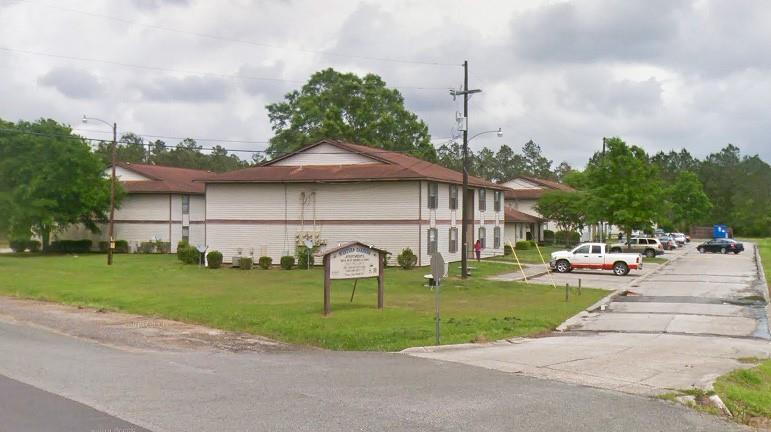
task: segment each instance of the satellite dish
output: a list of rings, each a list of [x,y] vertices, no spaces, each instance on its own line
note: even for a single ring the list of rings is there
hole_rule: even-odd
[[[197,245],[196,248],[200,253],[204,253],[208,248],[208,246],[204,245]]]
[[[307,247],[305,248],[311,249],[314,247],[314,243],[312,240],[308,239],[307,239],[305,240],[304,241],[304,245]]]

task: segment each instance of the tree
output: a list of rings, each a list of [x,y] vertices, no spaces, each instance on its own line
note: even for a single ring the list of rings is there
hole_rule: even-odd
[[[671,151],[667,153],[660,151],[651,158],[651,162],[657,166],[662,178],[666,181],[670,182],[675,180],[680,172],[687,171],[697,172],[699,161],[695,158],[685,149],[681,149],[680,152]]]
[[[275,136],[270,140],[269,153],[272,157],[296,150],[307,144],[326,138],[341,139],[390,150],[406,151],[416,156],[432,161],[436,160],[436,151],[431,143],[427,125],[414,114],[404,107],[404,99],[397,89],[388,89],[385,82],[378,75],[370,74],[360,77],[352,73],[341,73],[329,68],[315,73],[301,89],[288,93],[282,102],[267,105],[268,114]]]
[[[110,199],[110,184],[104,173],[104,165],[99,156],[92,152],[89,146],[82,138],[72,134],[72,128],[49,119],[42,119],[33,123],[21,121],[14,125],[8,123],[16,132],[0,134],[0,195],[3,213],[0,217],[13,237],[29,237],[32,233],[41,236],[44,252],[49,247],[50,235],[71,225],[79,223],[98,233],[98,223],[105,221]],[[118,203],[122,195],[120,186],[117,195]]]
[[[554,178],[558,181],[562,182],[568,174],[574,171],[574,170],[570,164],[564,161],[555,168],[554,173]]]
[[[666,190],[667,203],[669,208],[668,214],[669,219],[673,225],[681,231],[686,232],[690,226],[704,218],[708,213],[712,206],[711,202],[704,192],[702,184],[697,175],[689,171],[683,171],[678,174],[674,184]]]
[[[497,169],[496,170],[497,179],[503,181],[512,179],[522,174],[525,170],[525,161],[522,155],[516,153],[509,146],[504,144],[499,149],[495,156]]]
[[[185,168],[207,170],[217,172],[221,172],[243,168],[249,166],[248,162],[240,159],[238,156],[228,153],[227,149],[220,146],[214,146],[208,154],[203,152],[201,147],[193,138],[186,138],[175,147],[169,150],[163,141],[158,140],[151,144],[150,162],[158,165],[162,165]]]
[[[116,160],[121,162],[144,163],[147,159],[147,155],[143,138],[133,133],[129,132],[121,135],[116,146]],[[105,166],[112,163],[112,141],[100,141],[94,152],[100,156]]]
[[[542,155],[540,146],[531,140],[524,144],[522,151],[524,162],[524,170],[527,175],[539,178],[548,179],[552,179],[554,176],[551,167],[552,161]]]
[[[473,175],[487,179],[491,181],[496,181],[501,180],[498,170],[498,166],[495,153],[485,146],[479,153],[477,153],[473,159],[473,166],[472,173]]]
[[[558,190],[554,190],[546,193],[538,200],[535,207],[536,211],[545,219],[553,220],[562,231],[577,231],[583,229],[587,222],[587,218],[586,203],[587,197],[585,193],[580,191],[570,192]],[[569,240],[569,236],[565,236],[567,246]]]
[[[591,218],[619,226],[626,232],[628,239],[633,229],[648,229],[660,216],[663,187],[656,166],[651,164],[648,156],[642,148],[635,146],[629,146],[619,138],[612,138],[607,141],[607,150],[604,155],[595,155],[592,162],[588,164],[585,173],[588,196],[587,205]]]
[[[444,144],[437,149],[437,163],[448,168],[458,171],[462,171],[462,164],[463,160],[462,147],[458,142],[454,141],[448,144]],[[473,159],[473,153],[469,148],[469,157]]]

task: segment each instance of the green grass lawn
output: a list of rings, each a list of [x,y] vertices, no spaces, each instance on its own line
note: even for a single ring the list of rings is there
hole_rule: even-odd
[[[741,369],[733,371],[718,378],[714,385],[714,389],[729,409],[737,421],[744,423],[752,424],[760,418],[771,420],[771,360],[761,361],[759,365],[750,369]]]
[[[61,256],[0,255],[0,294],[153,315],[230,330],[262,335],[289,342],[335,349],[366,350],[399,350],[407,347],[434,344],[434,293],[424,286],[423,275],[430,272],[427,268],[408,270],[388,268],[385,277],[385,309],[379,312],[376,307],[376,280],[359,280],[354,300],[349,302],[354,281],[334,281],[332,287],[332,315],[322,317],[323,273],[321,269],[284,271],[276,269],[247,271],[227,268],[215,270],[183,265],[170,255],[116,255],[114,266],[106,267],[104,255]],[[564,293],[548,286],[483,280],[484,275],[513,271],[511,264],[475,263],[474,277],[464,281],[452,275],[442,286],[442,342],[447,344],[533,335],[551,330],[566,319],[604,296],[604,290],[584,289],[582,296],[571,296],[569,303],[564,301]],[[458,274],[457,263],[450,263],[451,274]]]

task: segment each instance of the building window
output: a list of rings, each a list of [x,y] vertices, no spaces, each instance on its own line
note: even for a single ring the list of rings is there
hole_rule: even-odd
[[[437,242],[438,244],[438,230],[435,228],[429,228],[427,234],[428,234],[427,239],[428,255],[438,251]]]
[[[478,197],[479,203],[478,207],[480,211],[485,211],[486,209],[486,190],[484,189],[479,189],[478,192]]]
[[[479,227],[478,232],[478,239],[480,242],[482,249],[486,249],[486,231],[485,227]]]
[[[495,191],[494,192],[494,211],[496,212],[500,212],[501,210],[502,196],[502,192],[497,190]]]
[[[436,209],[438,206],[438,183],[432,182],[428,182],[428,209]]]
[[[453,227],[449,229],[449,249],[448,249],[450,253],[456,253],[458,250],[458,229],[455,227]]]
[[[182,229],[182,241],[190,243],[189,242],[189,226],[183,226]]]
[[[501,246],[501,230],[499,226],[495,226],[497,227],[494,227],[494,249],[499,249]]]
[[[458,209],[458,186],[456,185],[451,185],[453,184],[449,185],[449,209],[454,210]]]
[[[189,215],[190,211],[190,196],[188,195],[182,195],[182,214],[185,215]]]

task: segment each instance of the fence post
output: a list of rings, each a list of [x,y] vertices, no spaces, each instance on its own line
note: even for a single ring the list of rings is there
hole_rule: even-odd
[[[569,298],[569,285],[567,282],[565,285],[565,302],[568,302]]]
[[[582,281],[580,277],[578,280],[578,294],[579,296],[581,295]]]

